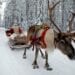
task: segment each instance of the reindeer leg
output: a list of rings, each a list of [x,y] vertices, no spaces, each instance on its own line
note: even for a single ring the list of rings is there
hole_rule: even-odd
[[[43,53],[39,47],[40,54],[41,52],[41,56],[44,60],[45,58],[45,57]]]
[[[48,70],[53,70],[51,69],[53,68],[49,67],[48,58],[48,54],[45,50],[46,61],[45,62],[45,68]]]
[[[25,47],[24,54],[23,53],[23,58],[26,59],[26,50],[32,47],[32,45],[29,45],[29,47]]]
[[[32,48],[33,46],[32,51],[34,51],[34,43],[33,45]]]
[[[26,59],[26,49],[28,48],[25,48],[23,56],[24,59]]]
[[[38,68],[39,68],[38,64],[37,63],[37,59],[39,50],[36,46],[35,57],[34,61],[32,65],[33,65],[33,69]]]

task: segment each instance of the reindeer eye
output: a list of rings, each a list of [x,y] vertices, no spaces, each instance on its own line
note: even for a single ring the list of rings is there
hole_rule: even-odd
[[[64,39],[63,41],[62,39],[58,44],[60,49],[64,51],[66,46],[65,43]]]
[[[60,43],[65,44],[65,41],[63,40],[61,40]]]

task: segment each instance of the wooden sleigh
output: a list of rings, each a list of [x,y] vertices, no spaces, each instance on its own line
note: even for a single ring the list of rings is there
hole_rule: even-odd
[[[9,47],[13,50],[16,49],[20,49],[24,48],[24,49],[28,47],[29,47],[29,45],[23,44],[24,45],[21,44],[17,45],[19,44],[15,45],[13,44],[13,40],[12,43],[9,39],[8,43]]]

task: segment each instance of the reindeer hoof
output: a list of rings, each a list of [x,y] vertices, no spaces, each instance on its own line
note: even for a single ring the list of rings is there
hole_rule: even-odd
[[[26,59],[26,55],[23,55],[23,58]]]
[[[54,69],[52,68],[48,68],[50,67],[46,68],[48,71],[52,71]]]
[[[48,63],[46,64],[45,65],[46,70],[51,70],[49,71],[53,70],[49,65]]]
[[[11,48],[10,46],[11,50],[15,50],[15,48]]]
[[[45,66],[47,67],[44,67],[47,69],[45,70],[51,71],[54,69],[50,67]]]
[[[39,68],[39,66],[37,65],[33,65],[33,69]]]

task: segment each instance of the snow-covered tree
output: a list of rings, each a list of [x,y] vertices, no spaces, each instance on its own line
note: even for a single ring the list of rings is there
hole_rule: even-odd
[[[25,29],[29,28],[27,27],[38,22],[41,20],[41,21],[45,22],[49,21],[48,12],[48,0],[10,0],[7,4],[7,6],[5,12],[5,26],[7,27],[11,25],[12,25],[12,23],[16,20],[17,23],[23,27],[25,28],[23,29]],[[56,6],[54,13],[54,20],[61,30],[64,31],[67,29],[67,24],[66,24],[70,14],[69,11],[69,10],[73,9],[74,10],[75,5],[75,1],[73,0],[61,0],[59,1],[61,1],[60,4]],[[53,4],[53,2],[56,3],[58,1],[60,0],[57,0],[49,0],[49,5]]]

